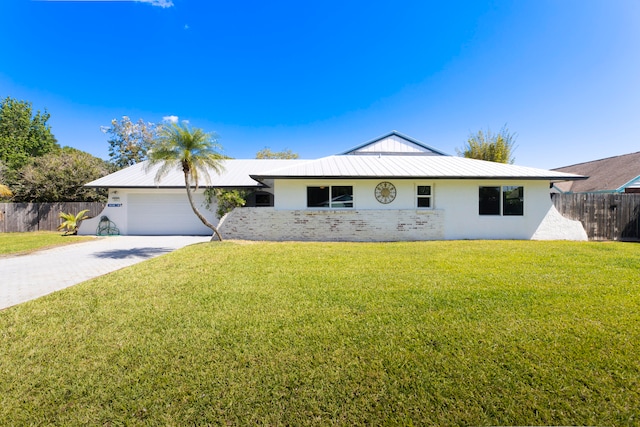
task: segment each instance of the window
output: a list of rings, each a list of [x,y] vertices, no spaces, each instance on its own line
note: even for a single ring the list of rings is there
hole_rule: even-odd
[[[319,187],[307,187],[307,207],[314,208],[353,208],[353,186],[321,186]]]
[[[524,191],[522,186],[494,186],[490,187],[479,187],[479,215],[522,216],[524,211]]]
[[[431,186],[417,186],[417,208],[431,208],[432,206],[431,199],[432,195],[431,190]]]
[[[260,192],[255,194],[255,206],[258,207],[265,207],[273,206],[273,199],[271,194],[266,192]]]
[[[503,186],[503,215],[523,216],[524,198],[523,187],[513,186]]]
[[[479,187],[479,215],[500,215],[500,187]]]
[[[274,206],[274,199],[273,194],[263,191],[257,191],[248,193],[245,197],[245,207],[270,207]]]

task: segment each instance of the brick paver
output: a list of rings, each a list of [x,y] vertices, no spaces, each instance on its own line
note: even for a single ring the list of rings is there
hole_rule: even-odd
[[[2,309],[34,299],[96,277],[172,251],[191,244],[210,241],[210,237],[204,236],[114,236],[112,237],[97,238],[93,241],[63,246],[26,255],[0,258],[0,309]]]

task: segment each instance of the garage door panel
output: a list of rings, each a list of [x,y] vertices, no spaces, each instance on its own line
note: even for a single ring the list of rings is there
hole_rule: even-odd
[[[135,235],[211,235],[211,230],[202,224],[192,210],[185,193],[177,194],[129,194],[128,201],[127,221],[128,225],[128,234]],[[202,206],[204,199],[202,195],[194,195],[194,200],[199,210],[215,225],[216,221],[213,213]]]

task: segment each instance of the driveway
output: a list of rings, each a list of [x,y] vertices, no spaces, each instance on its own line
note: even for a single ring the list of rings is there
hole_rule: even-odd
[[[210,241],[209,236],[114,236],[99,238],[93,241],[69,245],[36,252],[26,255],[6,257],[0,258],[0,309],[2,309],[34,299],[96,277],[178,249],[191,244]]]

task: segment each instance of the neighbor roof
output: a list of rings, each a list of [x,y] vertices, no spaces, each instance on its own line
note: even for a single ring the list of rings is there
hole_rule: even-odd
[[[554,180],[559,181],[585,179],[584,176],[560,172],[556,172],[540,169],[451,156],[403,156],[399,155],[379,156],[338,155],[300,163],[261,173],[252,173],[251,177],[257,180],[272,179],[333,178],[354,178],[358,179],[375,178],[408,178],[443,179],[521,179]]]
[[[210,171],[210,182],[206,182],[206,177],[200,176],[199,185],[203,187],[262,187],[263,185],[250,177],[250,173],[262,173],[272,169],[303,162],[308,160],[272,159],[248,159],[244,160],[230,159],[222,161],[224,169],[219,175],[214,171]],[[158,183],[155,182],[155,177],[160,165],[156,165],[149,170],[145,170],[148,161],[145,161],[134,165],[93,181],[84,186],[91,187],[128,188],[149,188],[153,187],[164,188],[184,188],[184,174],[177,168],[171,170],[168,175]]]
[[[626,188],[637,187],[640,182],[640,152],[611,157],[583,163],[552,169],[555,171],[586,175],[588,179],[578,182],[569,182],[556,184],[555,187],[564,192],[572,192],[576,193],[589,192],[624,192]]]

